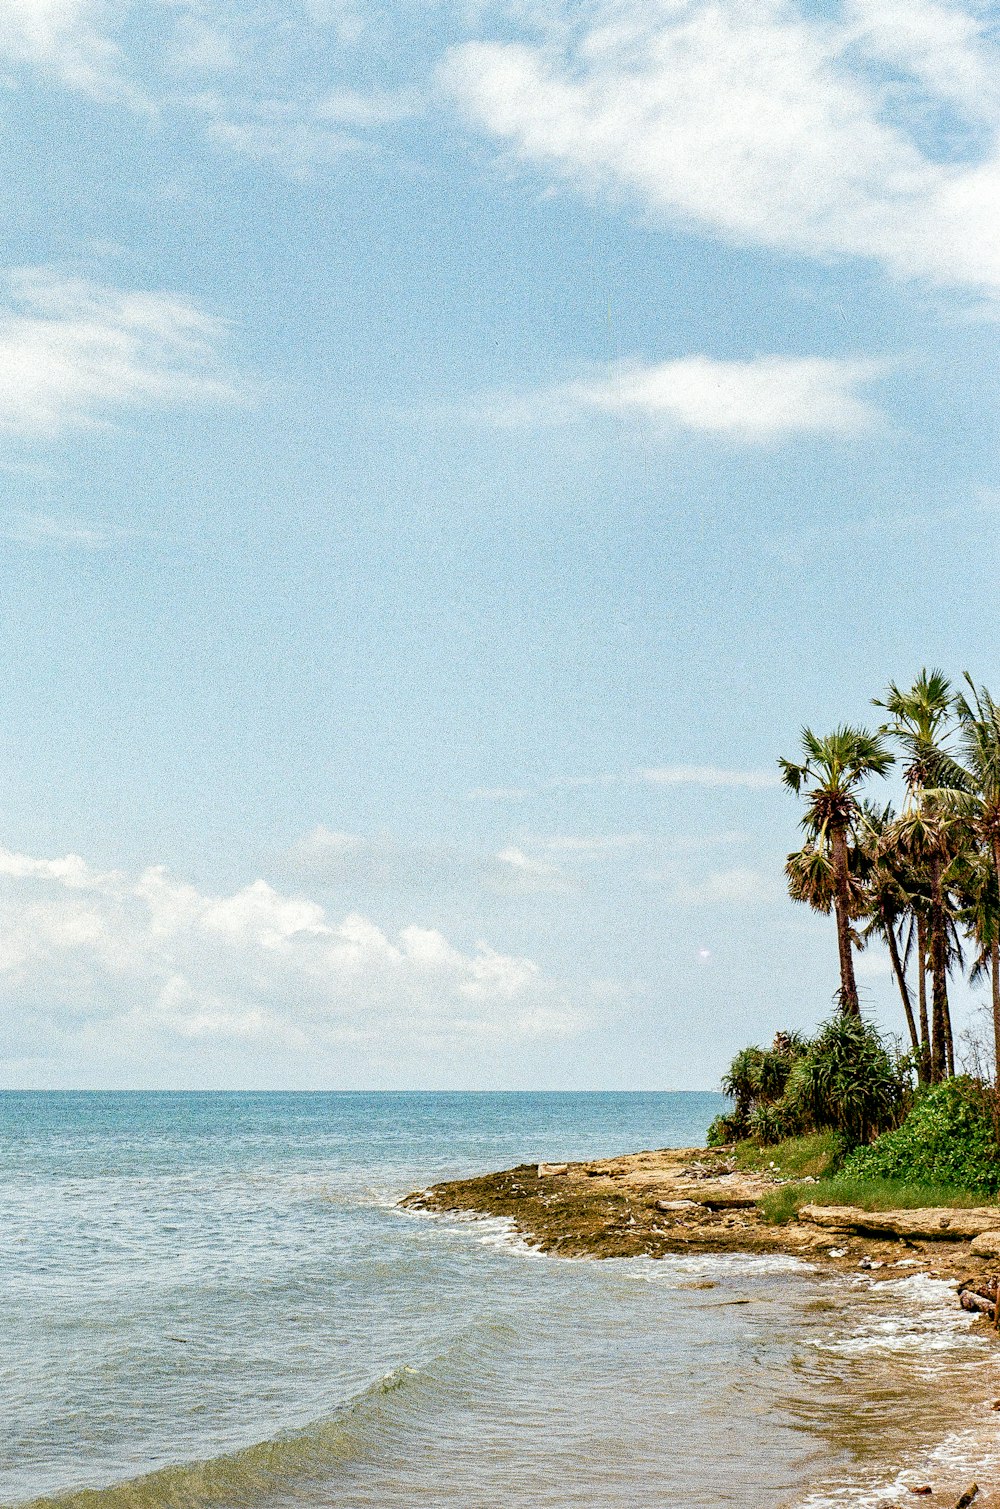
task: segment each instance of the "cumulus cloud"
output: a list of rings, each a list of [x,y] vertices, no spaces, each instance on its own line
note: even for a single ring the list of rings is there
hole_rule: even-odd
[[[6,275],[7,298],[0,306],[0,431],[27,437],[51,437],[68,428],[92,425],[125,408],[235,400],[238,386],[220,364],[219,349],[226,332],[222,322],[200,309],[194,301],[181,295],[108,287],[42,267],[17,270]]]
[[[849,435],[873,426],[879,412],[859,394],[859,388],[881,372],[879,364],[860,360],[763,356],[747,360],[716,360],[700,354],[655,364],[631,363],[621,368],[613,377],[569,382],[533,394],[494,398],[475,411],[486,420],[509,425],[570,422],[591,413],[631,416],[745,443],[766,442],[798,434]]]
[[[584,189],[625,192],[657,213],[740,243],[820,256],[844,254],[875,259],[898,277],[1000,289],[998,54],[970,8],[924,0],[851,0],[832,14],[782,0],[747,6],[742,0],[617,0],[597,7],[583,25],[553,24],[539,40],[477,41],[453,46],[442,66],[440,82],[471,123],[507,145],[519,158]],[[940,150],[928,148],[927,117],[946,109],[951,113]],[[885,59],[900,73],[896,88],[886,88]]]
[[[1,1057],[15,1057],[27,1023],[33,1042],[57,1042],[66,1052],[80,1033],[112,1050],[119,1035],[153,1045],[252,1043],[263,1050],[328,1055],[344,1044],[395,1058],[436,1049],[521,1042],[572,1034],[581,1020],[532,960],[496,951],[483,941],[467,952],[453,945],[439,930],[412,924],[390,933],[356,910],[337,920],[306,894],[282,893],[260,879],[228,895],[208,895],[155,866],[135,876],[95,870],[76,855],[50,861],[0,850],[0,1021],[5,1021],[9,1041]]]

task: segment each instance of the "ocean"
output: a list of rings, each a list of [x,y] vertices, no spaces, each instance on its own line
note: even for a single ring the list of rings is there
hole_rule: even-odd
[[[573,1262],[532,1253],[503,1222],[428,1216],[398,1209],[400,1195],[440,1179],[532,1161],[699,1144],[722,1100],[710,1094],[295,1094],[4,1093],[0,1103],[0,1505],[61,1504],[70,1509],[221,1509],[591,1506],[785,1506],[806,1509],[908,1502],[913,1484],[1000,1483],[997,1346],[970,1323],[947,1285],[901,1267],[845,1279],[790,1258],[713,1256]]]

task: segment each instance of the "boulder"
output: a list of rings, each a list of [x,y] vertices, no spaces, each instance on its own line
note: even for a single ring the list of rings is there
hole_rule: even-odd
[[[977,1256],[992,1257],[1000,1256],[1000,1228],[986,1231],[974,1237],[970,1245],[971,1252]]]
[[[698,1201],[683,1199],[656,1200],[655,1205],[656,1210],[666,1212],[675,1212],[694,1209],[699,1209]]]
[[[539,1178],[568,1174],[569,1166],[567,1163],[547,1163],[539,1162],[537,1166],[537,1173]]]

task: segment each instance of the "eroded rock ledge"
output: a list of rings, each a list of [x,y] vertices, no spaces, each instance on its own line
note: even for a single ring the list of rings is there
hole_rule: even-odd
[[[410,1195],[402,1202],[408,1208],[439,1212],[462,1212],[508,1218],[526,1240],[544,1252],[571,1257],[618,1257],[717,1252],[786,1253],[847,1268],[892,1266],[921,1269],[946,1277],[967,1278],[995,1267],[1000,1249],[1000,1208],[868,1212],[852,1207],[805,1206],[789,1225],[769,1225],[757,1209],[757,1201],[780,1181],[768,1174],[737,1172],[725,1156],[700,1149],[671,1149],[643,1152],[585,1163],[523,1165],[500,1172],[447,1182]]]

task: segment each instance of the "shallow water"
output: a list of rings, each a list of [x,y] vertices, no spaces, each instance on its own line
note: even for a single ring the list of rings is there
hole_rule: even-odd
[[[972,1328],[947,1286],[899,1268],[844,1281],[793,1260],[735,1256],[599,1262],[550,1259],[528,1251],[503,1224],[402,1213],[393,1202],[410,1188],[452,1175],[530,1161],[699,1142],[720,1101],[700,1095],[9,1095],[0,1096],[0,1399],[0,1504],[58,1497],[91,1509],[140,1509],[144,1506],[477,1506],[856,1505],[908,1498],[905,1482],[993,1478],[999,1418],[984,1405],[1000,1388],[992,1342]]]

